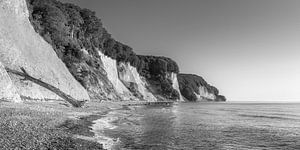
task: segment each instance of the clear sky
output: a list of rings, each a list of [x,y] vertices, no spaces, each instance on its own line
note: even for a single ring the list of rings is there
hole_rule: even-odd
[[[182,73],[191,73],[201,75],[210,83],[214,85],[226,96],[228,100],[260,100],[258,101],[271,100],[300,101],[300,0],[62,0],[60,1],[74,3],[82,7],[96,11],[97,15],[102,19],[104,25],[116,40],[120,41],[132,47],[136,53],[140,54],[155,55],[161,55],[169,57],[175,60],[178,64]]]

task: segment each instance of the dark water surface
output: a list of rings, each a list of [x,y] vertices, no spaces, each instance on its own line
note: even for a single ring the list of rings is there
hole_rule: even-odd
[[[186,150],[193,149],[200,149],[209,150],[220,149],[224,150],[235,149],[241,150],[254,149],[260,150],[261,149],[273,150],[280,149],[287,150],[300,149],[300,104],[290,103],[181,103],[172,107],[140,107],[133,111],[127,116],[114,123],[119,127],[113,130],[106,131],[106,134],[114,138],[119,138],[121,142],[121,149],[152,149],[156,150],[175,149],[182,149]]]

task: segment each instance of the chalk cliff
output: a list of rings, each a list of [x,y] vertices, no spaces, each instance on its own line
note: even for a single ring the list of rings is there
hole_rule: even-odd
[[[103,64],[103,69],[106,71],[108,79],[112,84],[118,94],[121,96],[122,100],[128,100],[133,97],[132,93],[129,90],[123,83],[122,81],[122,77],[120,80],[117,65],[117,64],[116,60],[113,59],[107,56],[106,56],[99,51],[99,54],[101,58],[101,60]]]
[[[101,20],[97,18],[94,12],[86,9],[82,9],[77,6],[70,4],[64,4],[54,0],[28,0],[30,12],[30,20],[35,29],[53,48],[59,58],[64,62],[71,73],[81,84],[88,92],[92,99],[103,99],[120,100],[135,99],[156,101],[158,96],[161,99],[171,99],[175,100],[179,98],[178,90],[172,89],[172,83],[164,76],[168,72],[178,73],[179,69],[175,61],[165,57],[145,56],[138,55],[133,52],[132,48],[113,39],[103,26]],[[132,67],[127,66],[126,71],[120,72],[120,64],[128,64]],[[136,81],[128,81],[132,79],[125,76],[132,76]]]
[[[16,102],[21,102],[21,99],[14,86],[12,81],[11,80],[10,76],[9,76],[1,62],[0,63],[0,100],[4,100]]]
[[[118,66],[119,73],[119,77],[120,79],[124,84],[137,98],[148,101],[157,101],[156,97],[146,88],[149,87],[148,83],[146,82],[144,78],[140,76],[135,67],[131,66],[130,63],[120,63]]]
[[[179,84],[181,93],[187,100],[192,101],[226,101],[225,97],[221,95],[219,95],[219,92],[217,88],[209,84],[201,77],[197,75],[189,74],[179,74],[178,77]]]
[[[40,35],[35,32],[29,20],[29,13],[25,0],[1,0],[0,3],[0,63],[2,63],[1,68],[1,91],[8,89],[12,89],[1,93],[0,97],[11,97],[15,100],[20,100],[19,96],[23,99],[60,99],[57,95],[39,86],[29,82],[24,82],[19,80],[19,77],[12,75],[9,76],[3,68],[5,66],[18,71],[20,67],[24,67],[29,74],[59,88],[66,93],[78,99],[89,99],[87,92],[72,76],[62,61],[58,58],[53,49]]]
[[[178,81],[177,74],[172,72],[171,73],[167,73],[167,79],[169,79],[171,81],[173,89],[174,89],[179,93],[179,97],[178,100],[180,101],[184,101],[184,99],[181,93]]]

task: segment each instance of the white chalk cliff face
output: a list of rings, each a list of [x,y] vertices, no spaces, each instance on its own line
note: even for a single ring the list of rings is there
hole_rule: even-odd
[[[88,100],[89,98],[88,94],[84,88],[78,83],[70,73],[63,62],[58,58],[55,52],[49,44],[37,33],[35,31],[30,23],[28,18],[29,16],[27,6],[25,0],[0,0],[0,62],[5,66],[18,71],[20,67],[23,67],[30,75],[56,87],[75,98],[80,100],[84,99]],[[10,75],[10,81],[2,66],[0,69],[0,79],[1,77],[0,87],[5,87],[0,89],[0,98],[8,97],[17,100],[19,99],[18,94],[21,98],[36,99],[61,99],[57,95],[38,85],[27,81],[19,81],[20,77],[14,75]],[[5,89],[12,89],[11,92],[1,92]],[[17,96],[9,96],[13,95],[17,92]],[[14,92],[14,86],[16,91]]]
[[[145,80],[141,78],[135,67],[132,66],[128,63],[120,63],[118,66],[119,75],[119,79],[128,87],[135,88],[131,90],[134,90],[140,94],[142,99],[148,101],[157,101],[156,97],[147,89],[147,85],[148,86]],[[133,86],[135,87],[132,87]]]
[[[173,89],[175,89],[179,94],[179,101],[184,101],[184,98],[181,93],[179,87],[178,79],[177,78],[177,74],[172,72],[171,73],[167,73],[167,78],[171,80],[172,81],[172,85]]]
[[[120,81],[118,73],[117,64],[116,60],[113,59],[109,57],[104,55],[104,54],[99,51],[98,51],[101,58],[101,60],[103,64],[103,69],[106,71],[107,75],[108,78],[114,87],[115,89],[122,98],[124,100],[129,100],[131,98],[135,98],[125,85]]]
[[[0,101],[3,100],[11,101],[16,102],[21,102],[20,96],[18,95],[14,86],[9,76],[1,62],[0,63]]]
[[[210,99],[214,100],[216,97],[213,93],[209,93],[207,89],[205,87],[201,86],[199,88],[199,94],[195,93],[195,94],[200,102],[202,100]]]

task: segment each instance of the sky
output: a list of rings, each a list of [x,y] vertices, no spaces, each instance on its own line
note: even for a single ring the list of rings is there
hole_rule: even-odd
[[[217,87],[221,94],[225,95],[229,101],[300,101],[300,0],[62,0],[60,1],[73,3],[85,8],[95,11],[98,17],[102,20],[104,25],[115,39],[132,47],[136,53],[141,54],[163,56],[170,57],[178,63],[181,73],[189,73],[199,75],[203,77],[211,84]]]

